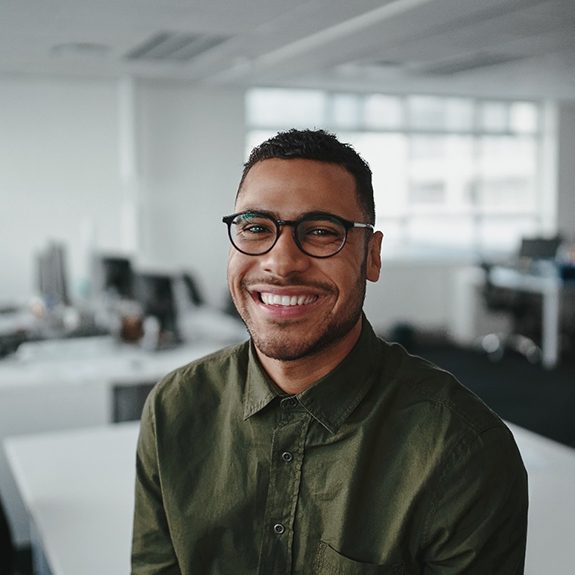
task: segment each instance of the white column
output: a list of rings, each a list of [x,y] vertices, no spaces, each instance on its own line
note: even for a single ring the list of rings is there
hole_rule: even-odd
[[[119,102],[118,134],[119,168],[122,185],[121,212],[122,232],[122,249],[127,253],[136,254],[140,245],[140,182],[138,160],[138,155],[136,93],[136,84],[134,79],[129,76],[120,80],[118,88]]]

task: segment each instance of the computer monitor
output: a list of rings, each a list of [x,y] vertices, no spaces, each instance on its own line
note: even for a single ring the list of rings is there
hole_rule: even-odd
[[[53,242],[37,254],[36,267],[37,277],[36,279],[38,292],[48,307],[52,307],[61,304],[67,305],[69,302],[67,282],[66,263],[65,246],[57,242]]]
[[[541,237],[525,238],[522,239],[519,253],[520,259],[539,260],[555,259],[558,249],[561,244],[561,238],[556,236],[557,237],[545,238]]]
[[[184,272],[182,275],[182,279],[186,290],[186,294],[188,299],[192,304],[196,305],[200,305],[204,304],[204,299],[202,294],[195,279],[190,273]]]
[[[97,292],[118,297],[124,299],[130,299],[134,297],[134,273],[132,267],[131,261],[128,257],[122,256],[117,256],[103,255],[96,258],[95,284]]]
[[[176,301],[173,288],[173,278],[171,275],[148,273],[138,273],[134,275],[134,289],[135,299],[140,303],[144,316],[153,316],[158,320],[160,328],[161,337],[171,342],[179,340],[179,332],[177,322],[177,310]]]

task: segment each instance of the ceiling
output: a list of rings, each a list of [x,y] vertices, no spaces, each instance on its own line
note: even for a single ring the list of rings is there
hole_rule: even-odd
[[[220,86],[281,85],[365,91],[404,91],[575,99],[575,0],[352,0],[106,0],[0,0],[0,75],[46,75],[90,77],[124,77],[151,78]]]

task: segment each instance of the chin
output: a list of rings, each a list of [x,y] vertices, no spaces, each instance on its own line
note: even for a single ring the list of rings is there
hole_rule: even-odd
[[[348,335],[355,325],[357,320],[329,325],[314,336],[307,331],[304,336],[295,334],[282,333],[282,329],[255,331],[248,327],[255,346],[264,356],[280,361],[294,361],[313,356],[337,344]]]

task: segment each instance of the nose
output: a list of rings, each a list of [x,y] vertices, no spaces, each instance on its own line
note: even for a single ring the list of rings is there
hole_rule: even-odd
[[[268,252],[261,256],[262,265],[264,270],[279,277],[287,277],[295,273],[300,273],[306,270],[309,265],[310,258],[299,249],[294,239],[292,227],[285,225],[280,228],[280,234],[273,248]]]

